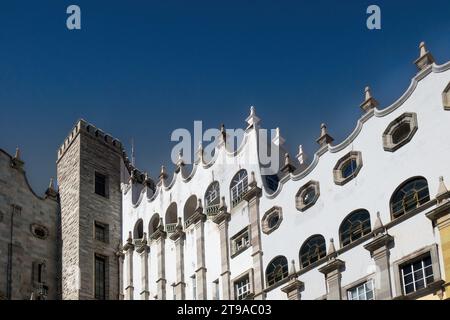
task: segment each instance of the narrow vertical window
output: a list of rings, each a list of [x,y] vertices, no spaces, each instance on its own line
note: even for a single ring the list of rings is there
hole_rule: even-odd
[[[97,172],[95,172],[95,193],[101,196],[106,197],[107,197],[107,180],[106,176],[101,174]]]
[[[106,258],[98,255],[96,255],[95,258],[95,298],[99,300],[105,300],[106,298]]]

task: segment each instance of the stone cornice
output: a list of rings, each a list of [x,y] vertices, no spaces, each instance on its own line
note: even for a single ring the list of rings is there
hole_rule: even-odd
[[[318,270],[320,272],[326,275],[334,271],[341,271],[345,266],[345,262],[339,259],[332,259],[324,266]]]
[[[439,219],[447,215],[449,215],[450,217],[450,201],[443,203],[430,212],[426,214],[426,217],[431,220],[435,225]]]
[[[287,294],[291,292],[296,290],[301,291],[304,287],[304,283],[301,281],[295,278],[292,278],[287,284],[287,285],[281,288],[281,291]]]
[[[243,199],[248,202],[256,198],[260,198],[262,195],[262,189],[258,187],[256,185],[252,187],[244,194]]]
[[[383,246],[388,247],[389,244],[394,241],[394,237],[388,234],[383,234],[385,235],[380,235],[375,237],[374,240],[364,246],[364,248],[373,254],[375,251],[383,247]]]
[[[217,215],[212,218],[212,221],[217,224],[220,224],[225,221],[226,222],[228,222],[229,221],[231,216],[230,213],[227,212],[223,210],[220,210],[220,211]]]

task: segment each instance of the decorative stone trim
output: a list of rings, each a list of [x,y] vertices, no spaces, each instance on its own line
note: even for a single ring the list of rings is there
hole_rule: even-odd
[[[444,90],[442,94],[444,110],[450,110],[450,81],[449,83]]]
[[[411,141],[418,129],[417,114],[415,113],[405,113],[390,123],[386,130],[384,131],[383,136],[383,146],[384,150],[389,152],[393,152],[397,150],[406,144]],[[405,124],[409,124],[410,128],[410,132],[405,138],[398,142],[394,144],[392,136],[396,129]]]
[[[49,231],[48,230],[45,226],[37,224],[33,223],[35,224],[31,224],[30,229],[30,230],[34,237],[38,238],[42,240],[43,240],[47,239],[49,235]],[[0,212],[0,222],[2,217]]]
[[[277,206],[274,206],[274,207],[267,211],[264,215],[262,219],[262,232],[268,235],[278,229],[281,224],[283,220],[283,217],[282,208]],[[278,221],[275,226],[271,227],[269,225],[269,220],[275,216],[278,216]]]
[[[234,258],[245,251],[249,248],[251,247],[251,230],[249,225],[242,230],[230,239],[230,244],[231,248],[230,248],[231,256],[232,260]],[[244,237],[247,234],[248,241],[247,244],[238,249],[236,243]]]
[[[309,182],[299,189],[296,196],[296,206],[297,210],[304,212],[315,204],[320,196],[320,186],[319,182],[311,180],[310,182]],[[315,194],[313,198],[309,203],[305,203],[304,198],[307,194],[308,192],[312,191],[312,187],[314,190]]]
[[[336,184],[341,186],[344,185],[357,176],[363,165],[362,157],[362,153],[358,151],[351,151],[345,156],[339,160],[334,168],[333,173],[335,185]],[[353,173],[347,177],[344,177],[342,171],[347,162],[353,160],[357,161],[356,162],[356,167]]]
[[[396,292],[396,299],[402,299],[414,296],[417,299],[419,292],[417,291],[408,295],[405,295],[403,289],[401,276],[400,271],[400,267],[421,257],[429,254],[431,258],[434,281],[434,283],[438,283],[442,280],[441,271],[440,273],[439,255],[438,251],[437,244],[435,244],[421,249],[414,252],[398,260],[393,263],[394,277],[394,281]],[[423,296],[432,292],[424,292]],[[437,290],[437,288],[434,289]]]
[[[235,284],[239,281],[243,279],[248,277],[250,286],[249,294],[245,300],[252,300],[255,294],[254,289],[254,273],[253,269],[249,269],[249,270],[243,273],[231,281],[232,285],[232,290],[233,300],[237,300],[237,296]]]

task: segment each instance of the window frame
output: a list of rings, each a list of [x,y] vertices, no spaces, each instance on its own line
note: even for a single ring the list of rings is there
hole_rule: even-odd
[[[248,300],[252,299],[254,295],[254,278],[253,280],[254,274],[253,269],[249,269],[231,281],[233,288],[232,293],[233,291],[233,300],[241,301]],[[248,290],[246,296],[241,299],[238,299],[239,296],[237,290],[237,286],[236,288],[237,283],[243,280],[248,278],[248,284],[245,285],[248,286]]]
[[[372,232],[371,217],[369,211],[365,209],[359,209],[353,211],[344,218],[339,228],[339,236],[340,244],[341,248],[344,248],[359,240]],[[352,236],[355,232],[350,232],[352,230],[350,227],[349,233],[349,239],[350,239],[348,243],[344,244],[343,233],[343,228],[345,223],[346,223],[355,216],[360,213],[364,213],[368,215],[367,216],[366,218],[360,225],[360,229],[362,229],[359,237],[353,240],[352,241]],[[364,222],[368,222],[368,230],[366,226],[366,228],[361,227],[364,223]]]
[[[269,210],[265,213],[262,219],[262,232],[267,235],[271,234],[273,232],[279,228],[283,220],[283,211],[281,207],[275,206]],[[269,226],[269,223],[270,219],[275,215],[279,216],[278,217],[278,222],[272,227]]]
[[[109,225],[99,221],[95,220],[94,223],[94,239],[97,241],[107,244],[109,243]],[[98,228],[102,228],[103,230],[103,239],[99,239],[97,236],[97,232]]]
[[[303,269],[307,268],[324,259],[327,257],[326,241],[323,235],[317,234],[310,237],[304,241],[299,251],[300,268]],[[316,261],[311,262],[311,257],[308,258],[308,264],[304,265],[302,256],[305,256],[305,253],[302,254],[303,248],[304,250],[307,244],[308,244],[316,238],[320,237],[322,241],[323,239],[323,246],[319,252],[318,257]],[[323,256],[320,255],[322,252]],[[309,253],[310,249],[308,252]]]
[[[383,149],[388,152],[394,152],[410,142],[416,133],[418,129],[418,125],[417,114],[412,112],[406,112],[401,115],[391,122],[389,124],[383,133],[382,137],[383,145]],[[408,123],[410,127],[410,131],[408,135],[403,139],[395,143],[394,144],[392,134],[401,126],[406,123]]]
[[[109,180],[108,176],[96,170],[94,172],[94,194],[107,199],[109,198]],[[105,178],[104,179],[104,194],[97,191],[97,177]]]
[[[376,295],[375,297],[376,292],[375,287],[375,283],[374,279],[370,278],[362,282],[359,282],[359,284],[353,286],[347,289],[346,290],[347,296],[347,300],[352,301],[371,301],[376,300]],[[367,285],[370,283],[372,287],[370,291],[372,292],[372,299],[367,299],[367,292],[368,294]],[[360,287],[364,287],[364,295],[365,299],[359,299],[360,295],[358,290]],[[357,290],[357,299],[353,299],[351,295],[352,290]]]
[[[250,226],[247,226],[239,232],[233,236],[230,240],[230,244],[231,248],[230,247],[231,257],[232,259],[244,252],[249,248],[252,246]],[[246,244],[239,248],[237,246],[238,241],[242,241],[241,240],[246,237],[248,237]]]
[[[426,178],[419,176],[416,177],[413,177],[405,181],[397,187],[391,196],[389,203],[391,218],[392,222],[393,221],[425,205],[431,201],[431,197],[430,192],[428,181]],[[426,184],[426,186],[414,191],[413,197],[415,201],[415,207],[408,210],[406,210],[405,203],[405,199],[408,194],[404,192],[404,195],[401,201],[396,201],[394,204],[394,198],[397,198],[397,194],[407,187],[410,184],[419,182],[420,181],[424,181]],[[418,200],[418,194],[426,190],[428,191],[427,196],[426,196]],[[402,211],[398,210],[394,211],[397,204],[401,202],[402,204]]]
[[[359,151],[351,151],[343,157],[338,160],[333,170],[333,175],[334,181],[336,185],[342,186],[357,177],[363,166],[362,153]],[[348,162],[352,162],[356,160],[356,167],[352,173],[348,176],[344,177],[343,172],[344,167],[346,166]]]
[[[289,265],[288,261],[286,257],[280,255],[271,260],[267,266],[265,272],[265,278],[268,289],[269,288],[281,283],[286,279],[289,277]],[[269,268],[270,268],[273,267],[274,269],[273,271],[269,273]],[[278,277],[278,273],[281,273],[281,277],[280,279],[276,278]],[[282,267],[280,268],[282,269],[277,272],[276,272],[278,267]],[[275,266],[275,263],[279,264]],[[281,260],[283,261],[278,261]]]
[[[95,253],[94,256],[94,284],[93,288],[94,294],[94,298],[97,300],[108,300],[108,257],[100,254]],[[99,261],[103,262],[103,268],[102,273],[103,277],[102,281],[98,282],[99,276],[97,266],[98,268],[97,261]],[[100,293],[97,291],[101,282],[103,282],[103,291],[104,292]]]
[[[220,207],[220,183],[217,181],[213,181],[208,187],[205,193],[204,198],[205,210],[207,215],[209,216],[218,214]],[[210,199],[210,194],[214,191],[216,195],[214,199]]]
[[[247,192],[249,187],[248,173],[246,169],[241,169],[234,175],[230,184],[230,191],[231,207],[232,209],[236,207],[244,200],[244,196]],[[246,174],[242,176],[241,175],[241,174]]]
[[[297,210],[303,212],[315,205],[320,196],[320,183],[317,181],[312,180],[310,181],[300,188],[296,195],[296,206]],[[314,188],[315,194],[314,198],[308,203],[305,203],[304,200],[305,195],[309,192],[307,191],[311,189]]]
[[[395,284],[396,297],[418,297],[427,295],[427,289],[433,289],[433,285],[441,281],[442,277],[440,268],[439,253],[437,244],[432,244],[434,245],[427,246],[412,253],[396,261],[391,265],[393,265]],[[405,294],[403,287],[403,281],[401,272],[400,268],[408,264],[418,260],[426,256],[426,255],[430,255],[434,281],[426,287],[414,292],[407,294]]]

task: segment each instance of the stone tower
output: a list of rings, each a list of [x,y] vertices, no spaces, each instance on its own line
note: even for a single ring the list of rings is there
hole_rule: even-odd
[[[57,170],[59,189],[61,201],[62,265],[62,298],[71,300],[110,299],[120,299],[119,284],[119,259],[116,253],[121,240],[121,209],[122,205],[120,185],[121,170],[123,161],[122,143],[81,119],[74,128],[58,151]]]

